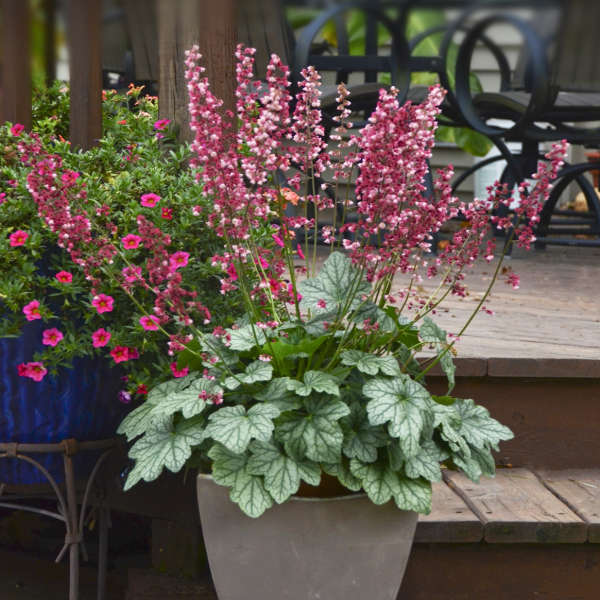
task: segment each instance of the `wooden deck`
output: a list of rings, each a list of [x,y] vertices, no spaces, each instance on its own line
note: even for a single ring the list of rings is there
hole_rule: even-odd
[[[600,377],[600,249],[596,248],[549,247],[544,251],[524,251],[516,248],[512,258],[506,259],[504,264],[522,277],[520,289],[514,290],[499,279],[486,305],[496,314],[479,314],[456,345],[460,359],[504,359],[528,359],[545,360],[550,367],[558,360],[593,361],[597,370],[595,376]],[[444,310],[435,315],[435,320],[449,332],[457,333],[473,310],[490,281],[495,263],[478,265],[466,276],[470,294],[465,298],[448,297]],[[428,282],[424,282],[423,289],[429,289]]]

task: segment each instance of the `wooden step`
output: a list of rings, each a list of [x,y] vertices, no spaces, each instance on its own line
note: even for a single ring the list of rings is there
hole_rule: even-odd
[[[484,528],[484,541],[491,543],[583,543],[587,541],[589,524],[581,518],[539,481],[535,474],[525,469],[499,469],[494,479],[482,479],[479,485],[472,482],[460,473],[446,471],[445,476],[447,482],[461,497],[482,523]]]

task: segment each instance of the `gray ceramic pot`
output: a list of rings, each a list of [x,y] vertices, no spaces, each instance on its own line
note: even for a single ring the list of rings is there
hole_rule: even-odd
[[[227,488],[215,484],[210,476],[199,474],[197,484],[201,523],[212,575],[219,600],[396,600],[412,545],[418,514],[398,510],[392,502],[382,506],[373,505],[364,494],[327,499],[293,498],[283,504],[274,506],[257,519],[248,518],[229,498]]]

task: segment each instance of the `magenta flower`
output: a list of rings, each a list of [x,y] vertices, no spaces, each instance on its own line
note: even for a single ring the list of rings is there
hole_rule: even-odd
[[[125,362],[129,360],[129,348],[124,346],[117,346],[111,350],[110,354],[116,363]]]
[[[44,366],[42,362],[31,362],[19,364],[17,368],[19,376],[32,378],[35,382],[40,382],[44,378],[47,373],[47,370]]]
[[[23,125],[19,123],[15,123],[11,128],[11,134],[16,137],[20,136],[20,135],[24,130],[25,129],[24,125]]]
[[[62,332],[56,328],[52,328],[43,331],[42,336],[42,341],[43,345],[47,345],[55,347],[64,337]]]
[[[180,268],[187,266],[189,257],[189,253],[181,251],[178,251],[171,255],[169,259],[169,263],[172,271],[174,271]]]
[[[156,204],[162,199],[159,195],[152,193],[146,193],[141,196],[141,205],[145,207],[152,208],[156,206]]]
[[[177,363],[173,361],[170,365],[170,368],[175,378],[179,378],[187,376],[189,372],[189,367],[185,366],[182,370],[177,368]]]
[[[121,239],[124,249],[134,249],[138,248],[142,240],[140,236],[133,234],[129,234]]]
[[[40,304],[38,300],[34,300],[24,306],[22,310],[25,315],[26,319],[29,321],[37,320],[42,318],[40,311]]]
[[[119,401],[125,404],[129,404],[131,401],[131,393],[125,390],[121,390],[120,392],[119,390],[118,397]]]
[[[104,294],[99,294],[92,299],[92,304],[96,309],[99,314],[106,312],[110,312],[113,310],[114,300],[112,297]]]
[[[305,256],[302,249],[300,244],[298,244],[297,247],[297,252],[300,259],[305,260]]]
[[[101,328],[92,333],[92,340],[94,349],[95,348],[105,347],[111,338],[111,333],[102,328]]]
[[[71,273],[63,270],[57,273],[56,272],[55,278],[61,283],[65,283],[67,284],[72,282],[73,277]]]
[[[144,316],[139,319],[139,321],[144,330],[149,331],[155,331],[159,329],[159,319],[155,316]]]
[[[279,247],[283,248],[285,245],[281,237],[276,234],[272,234],[272,237],[275,242]]]
[[[9,236],[10,246],[14,247],[23,246],[28,238],[29,234],[22,230],[17,230]]]
[[[173,208],[163,207],[161,213],[161,217],[166,220],[172,220],[173,216]]]
[[[155,122],[153,126],[155,130],[159,130],[161,131],[166,129],[171,121],[168,119],[160,119]]]

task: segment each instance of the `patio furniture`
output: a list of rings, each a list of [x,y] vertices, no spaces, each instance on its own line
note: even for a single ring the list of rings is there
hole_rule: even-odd
[[[490,138],[502,155],[481,163],[460,179],[459,184],[470,172],[494,160],[507,160],[503,181],[511,188],[523,181],[536,169],[537,162],[543,153],[540,147],[543,143],[565,139],[572,144],[596,147],[600,142],[600,129],[584,125],[600,119],[600,69],[597,62],[600,41],[596,27],[600,13],[600,4],[592,0],[572,0],[560,3],[559,26],[554,36],[543,30],[546,24],[537,19],[531,24],[511,14],[491,14],[473,24],[460,46],[457,58],[455,100],[461,117],[467,125]],[[598,163],[585,163],[565,166],[542,212],[537,232],[537,248],[543,248],[546,244],[600,246],[600,203],[592,185],[583,175],[598,168]],[[472,94],[469,82],[473,55],[478,42],[496,24],[504,24],[515,28],[524,38],[524,47],[520,62],[525,67],[517,71],[517,78],[510,81],[503,70],[501,91]],[[558,209],[558,201],[567,186],[574,181],[582,188],[589,209],[585,213]],[[522,142],[522,151],[518,154],[511,152],[506,142],[512,141]],[[509,120],[513,125],[505,127],[488,124],[489,119]]]
[[[59,443],[39,444],[0,443],[0,459],[23,461],[33,466],[44,476],[49,484],[30,486],[7,486],[0,482],[0,508],[30,512],[62,521],[65,525],[65,542],[56,559],[58,564],[68,552],[69,558],[69,600],[79,600],[79,577],[80,553],[87,561],[87,553],[84,541],[84,530],[90,518],[90,502],[94,485],[98,483],[98,474],[102,465],[119,442],[115,439],[79,442],[74,439],[66,439]],[[99,535],[97,593],[97,600],[106,600],[106,578],[108,547],[108,531],[110,524],[110,512],[106,505],[95,502]],[[77,488],[74,460],[79,453],[100,453],[83,487]],[[36,457],[45,454],[56,454],[63,455],[64,463],[64,486],[60,485]],[[39,499],[57,500],[57,511],[52,511],[27,503]],[[99,499],[99,494],[95,493],[95,501]]]

